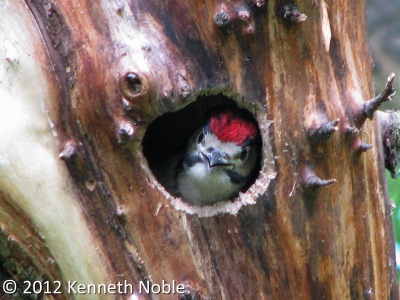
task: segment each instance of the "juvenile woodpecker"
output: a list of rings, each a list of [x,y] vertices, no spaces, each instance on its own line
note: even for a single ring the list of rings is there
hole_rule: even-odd
[[[232,199],[252,183],[258,170],[260,141],[260,135],[258,127],[253,117],[247,111],[236,108],[218,108],[211,111],[206,119],[205,124],[195,132],[193,136],[189,139],[187,148],[176,173],[176,188],[177,194],[189,203],[196,205],[210,205],[222,200]]]

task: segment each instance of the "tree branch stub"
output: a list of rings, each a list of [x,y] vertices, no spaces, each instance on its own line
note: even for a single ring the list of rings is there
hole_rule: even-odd
[[[393,83],[395,76],[393,72],[389,77],[388,77],[385,89],[377,96],[374,98],[365,102],[364,105],[364,113],[367,118],[372,119],[375,111],[378,109],[383,102],[390,101],[395,94],[395,90],[393,87]]]
[[[322,187],[326,187],[336,182],[338,180],[334,179],[331,179],[325,180],[318,177],[314,170],[308,165],[304,166],[303,167],[301,173],[301,180],[303,188],[306,191],[314,191]]]
[[[291,3],[281,7],[281,12],[283,19],[284,19],[289,22],[295,24],[302,22],[303,22],[307,19],[307,15],[301,12],[301,11],[298,5],[293,3]]]
[[[339,130],[338,126],[339,120],[340,119],[338,119],[331,121],[327,121],[322,124],[318,126],[312,126],[315,128],[312,128],[308,129],[308,136],[312,143],[323,143],[329,140],[333,133]]]

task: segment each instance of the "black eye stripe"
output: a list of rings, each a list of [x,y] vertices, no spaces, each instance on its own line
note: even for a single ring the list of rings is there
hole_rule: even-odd
[[[239,185],[243,185],[246,181],[246,177],[241,175],[236,172],[232,170],[228,169],[229,170],[226,170],[227,175],[229,176],[230,180],[233,184]]]
[[[186,154],[183,159],[184,164],[188,166],[188,167],[192,167],[193,166],[197,163],[202,162],[203,160],[199,155],[195,154]]]
[[[247,156],[248,153],[248,149],[246,147],[245,150],[244,148],[240,154],[239,158],[242,160],[245,160]]]
[[[243,148],[240,153],[236,154],[236,158],[241,160],[244,161],[248,159],[250,152],[250,148],[251,147],[247,146]]]
[[[204,138],[204,134],[203,131],[198,135],[197,139],[197,143],[201,144],[199,143],[203,142]]]

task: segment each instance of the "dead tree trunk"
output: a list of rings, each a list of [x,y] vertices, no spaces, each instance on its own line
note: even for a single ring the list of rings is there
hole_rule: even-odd
[[[29,284],[23,281],[39,282],[46,299],[87,299],[83,291],[102,299],[399,299],[395,265],[391,207],[387,194],[381,140],[373,113],[365,109],[365,100],[373,97],[370,58],[366,40],[363,1],[333,0],[299,1],[297,5],[287,1],[240,0],[224,1],[156,1],[124,0],[102,1],[2,0],[0,4],[2,45],[0,69],[0,238],[1,278],[16,280],[21,298]],[[262,133],[262,167],[256,182],[237,198],[210,206],[194,207],[168,193],[153,174],[153,164],[182,146],[209,106],[233,104],[253,112]],[[112,289],[101,295],[98,284],[105,284]],[[150,294],[140,284],[154,284]],[[1,294],[10,293],[3,284]],[[176,293],[167,292],[172,286]]]

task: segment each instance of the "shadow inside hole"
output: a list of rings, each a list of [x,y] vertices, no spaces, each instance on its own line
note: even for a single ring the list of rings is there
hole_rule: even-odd
[[[148,162],[150,168],[157,179],[166,189],[170,193],[175,196],[179,196],[176,191],[176,180],[182,161],[182,157],[187,146],[187,142],[197,129],[204,125],[206,115],[209,110],[216,107],[238,107],[235,101],[226,96],[221,94],[216,95],[200,96],[194,101],[182,109],[175,112],[166,113],[156,119],[148,126],[142,143],[143,147],[143,152]],[[254,177],[251,184],[254,182],[261,167],[259,158]]]

